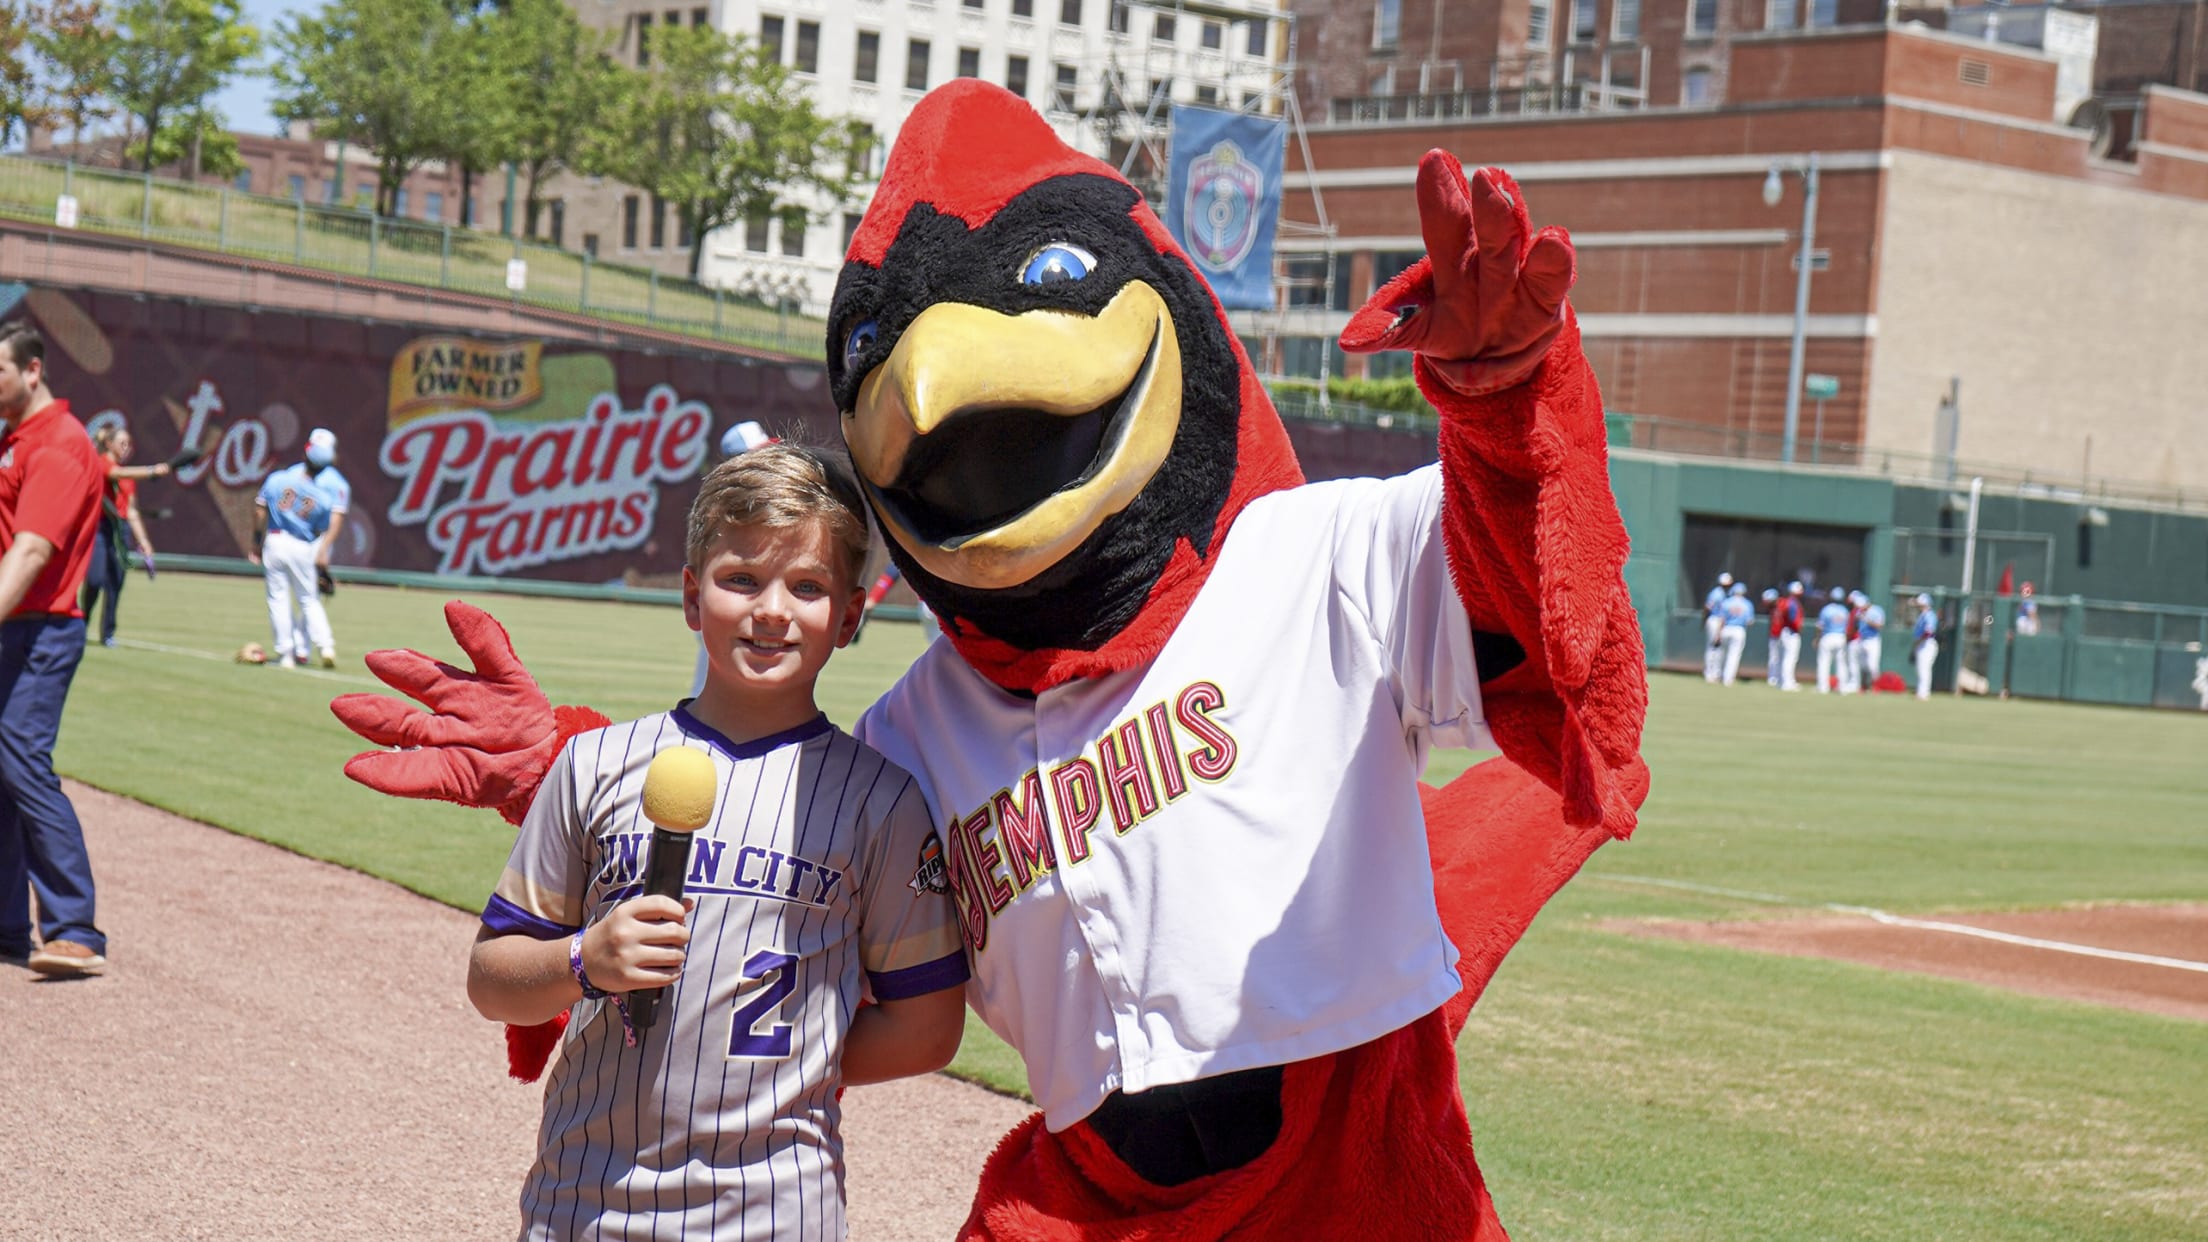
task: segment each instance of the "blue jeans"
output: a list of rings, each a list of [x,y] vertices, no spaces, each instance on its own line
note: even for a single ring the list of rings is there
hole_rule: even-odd
[[[39,903],[41,940],[72,940],[104,955],[107,941],[94,922],[94,884],[81,826],[51,763],[67,693],[83,654],[86,626],[82,619],[34,617],[0,623],[0,951],[19,952],[29,949],[29,894],[35,889]]]

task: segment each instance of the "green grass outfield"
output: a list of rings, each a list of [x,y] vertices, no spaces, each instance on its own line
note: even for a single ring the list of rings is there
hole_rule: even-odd
[[[1711,889],[1916,912],[2208,899],[2208,717],[2017,702],[1824,698],[1658,677],[1647,749],[1657,782],[1635,841],[1605,848],[1536,925],[1474,1014],[1461,1046],[1462,1080],[1493,1193],[1518,1239],[2171,1239],[2208,1237],[2208,1026],[1855,966],[1616,935],[1601,920],[1630,916],[1747,917],[1778,907]],[[58,762],[67,774],[159,806],[388,878],[457,907],[477,909],[503,861],[512,834],[488,813],[381,798],[344,780],[339,765],[357,748],[324,706],[333,693],[375,686],[356,659],[366,647],[408,645],[450,657],[436,593],[344,586],[332,614],[349,667],[338,674],[235,667],[227,653],[268,634],[258,580],[177,575],[132,580],[123,601],[125,648],[89,651],[69,708]],[[664,607],[485,597],[555,701],[586,702],[618,717],[662,709],[687,688],[695,648],[677,613]],[[832,665],[822,693],[829,715],[846,725],[919,649],[915,626],[881,622]],[[975,1025],[956,1069],[1016,1089],[1017,1061]]]

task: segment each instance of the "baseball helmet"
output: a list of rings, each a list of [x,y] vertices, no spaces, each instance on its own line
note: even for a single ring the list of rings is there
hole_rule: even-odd
[[[1915,604],[1921,607],[1929,608],[1932,604],[1932,600],[1929,594],[1919,593],[1914,599]]]
[[[1779,593],[1776,588],[1766,588],[1761,594],[1761,600],[1766,603],[1771,603],[1777,600]]]
[[[1734,577],[1728,572],[1721,572],[1717,580],[1719,587],[1731,587],[1734,583]]]
[[[1830,589],[1829,598],[1836,602],[1841,602],[1847,600],[1847,594],[1844,589],[1836,586]]]
[[[1804,585],[1799,581],[1793,581],[1788,584],[1787,592],[1791,595],[1799,595],[1804,593]]]
[[[1735,583],[1730,588],[1729,595],[1736,597],[1744,597],[1747,593],[1747,587],[1741,583]]]

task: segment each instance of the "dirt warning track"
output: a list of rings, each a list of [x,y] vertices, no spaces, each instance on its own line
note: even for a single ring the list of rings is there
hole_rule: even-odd
[[[1773,953],[1836,959],[2159,1014],[2208,1021],[2208,904],[2158,906],[2103,906],[2021,913],[1948,914],[1902,918],[1875,912],[1823,913],[1810,917],[1708,922],[1642,921],[1618,925],[1631,932]]]
[[[500,1030],[467,1007],[462,981],[475,918],[379,881],[71,783],[94,863],[113,972],[97,979],[46,983],[20,967],[0,966],[0,1092],[8,1118],[0,1140],[0,1233],[22,1238],[500,1238],[514,1235],[519,1184],[533,1150],[540,1091],[505,1078]],[[952,1237],[967,1208],[983,1157],[1029,1106],[938,1076],[851,1091],[846,1124],[851,1236],[871,1242],[935,1242]]]

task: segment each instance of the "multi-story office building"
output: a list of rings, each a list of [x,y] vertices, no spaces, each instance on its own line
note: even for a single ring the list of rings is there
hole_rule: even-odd
[[[710,7],[667,7],[665,0],[577,1],[584,20],[619,30],[618,53],[632,64],[649,64],[651,33],[670,24],[710,24],[763,45],[793,70],[823,111],[868,125],[876,139],[868,170],[877,175],[901,124],[926,91],[960,76],[991,80],[1029,99],[1072,146],[1127,165],[1139,183],[1162,162],[1166,102],[1266,107],[1287,42],[1287,19],[1274,0],[720,0]],[[763,217],[721,229],[707,239],[698,275],[706,283],[824,313],[851,233],[864,209],[870,187],[849,203],[803,202],[812,215],[802,229]],[[572,178],[562,187],[568,236],[590,238],[600,258],[683,271],[689,252],[671,208],[629,189]]]

